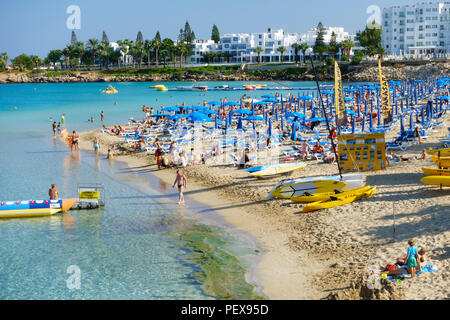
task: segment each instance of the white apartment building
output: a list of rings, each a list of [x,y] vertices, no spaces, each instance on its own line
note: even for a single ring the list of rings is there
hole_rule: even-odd
[[[194,55],[190,57],[190,63],[199,63],[203,62],[203,56],[205,52],[215,52],[228,53],[230,57],[228,62],[236,62],[240,63],[249,62],[257,62],[258,54],[254,51],[259,45],[263,50],[260,55],[262,62],[281,62],[281,53],[277,50],[281,45],[287,49],[283,54],[283,62],[295,62],[295,50],[291,47],[295,43],[307,42],[311,47],[315,44],[317,29],[313,28],[305,34],[294,33],[290,34],[283,31],[283,29],[274,30],[270,28],[266,32],[258,33],[251,33],[225,34],[221,37],[220,42],[216,44],[211,40],[199,40],[195,41]],[[333,30],[336,34],[337,42],[340,42],[346,39],[351,39],[355,42],[355,36],[351,35],[344,31],[344,28],[336,27],[325,27],[325,32],[324,39],[325,43],[329,43]],[[302,52],[298,52],[300,59],[302,59]]]
[[[382,45],[389,54],[404,56],[415,56],[414,57],[427,55],[432,56],[443,56],[450,53],[450,2],[424,2],[413,5],[397,6],[383,9],[382,16]]]

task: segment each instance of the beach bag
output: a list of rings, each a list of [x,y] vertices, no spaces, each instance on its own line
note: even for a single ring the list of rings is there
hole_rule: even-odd
[[[384,271],[392,271],[397,269],[397,266],[394,264],[389,264],[385,267]]]

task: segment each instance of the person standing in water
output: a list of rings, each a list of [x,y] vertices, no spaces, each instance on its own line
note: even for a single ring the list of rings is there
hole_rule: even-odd
[[[104,113],[105,112],[101,111],[101,119],[102,123],[104,119]]]
[[[79,145],[79,136],[75,130],[74,129],[72,136],[72,149],[74,146],[76,150],[80,150]]]
[[[58,200],[59,198],[59,191],[56,187],[55,184],[51,184],[51,187],[48,192],[49,196],[51,200]]]
[[[186,187],[187,183],[187,179],[185,175],[179,170],[177,170],[177,174],[173,185],[174,188],[176,183],[178,187],[179,197],[178,205],[179,204],[184,204],[184,198],[183,191]]]
[[[55,120],[52,125],[53,135],[55,137],[56,137],[57,125]]]
[[[65,114],[62,114],[61,119],[61,125],[64,126],[65,124]]]
[[[95,154],[97,154],[99,149],[99,141],[97,137],[95,137],[93,142],[94,150]]]

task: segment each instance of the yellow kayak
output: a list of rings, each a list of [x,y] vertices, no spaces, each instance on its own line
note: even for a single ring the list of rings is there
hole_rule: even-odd
[[[432,159],[437,166],[440,167],[446,168],[450,168],[450,157],[442,157],[438,158],[437,156],[432,156]]]
[[[291,197],[304,195],[306,193],[310,194],[330,192],[334,192],[334,190],[342,190],[347,184],[343,182],[335,180],[320,180],[318,181],[312,181],[296,184],[290,184],[282,186],[273,191],[272,194],[273,197],[278,198],[290,199]]]
[[[271,176],[290,172],[297,170],[300,170],[306,167],[306,163],[300,162],[299,163],[285,164],[281,164],[273,166],[270,166],[269,168],[258,171],[251,173],[251,176],[258,178],[267,178]]]
[[[310,212],[332,207],[341,206],[352,202],[370,197],[375,193],[377,187],[373,187],[360,194],[354,194],[350,193],[346,195],[338,195],[329,197],[329,199],[324,201],[319,201],[308,204],[303,207],[303,212]]]
[[[336,192],[317,193],[310,195],[295,196],[290,199],[292,202],[301,203],[308,203],[322,201],[326,201],[332,196],[340,197],[350,195],[359,195],[367,191],[372,188],[369,186],[364,186],[364,187],[347,190],[336,193]]]
[[[430,155],[433,155],[438,156],[439,152],[441,157],[449,157],[450,155],[450,148],[444,148],[440,149],[431,149],[426,152]]]
[[[422,168],[422,169],[424,173],[425,174],[429,176],[450,176],[450,169],[444,169],[426,168]]]
[[[423,178],[420,181],[425,184],[431,185],[446,186],[450,186],[450,176],[427,176]]]

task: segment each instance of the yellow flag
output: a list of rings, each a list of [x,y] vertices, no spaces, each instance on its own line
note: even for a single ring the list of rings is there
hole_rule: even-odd
[[[336,120],[336,124],[337,128],[347,123],[346,109],[345,104],[343,90],[341,72],[338,64],[335,60],[335,88],[334,86],[335,94],[335,98]]]
[[[389,120],[391,116],[391,107],[390,98],[389,85],[387,80],[383,72],[381,64],[381,57],[379,57],[378,60],[378,67],[380,83],[380,91],[381,107],[383,111],[383,116],[384,122],[389,122]]]

